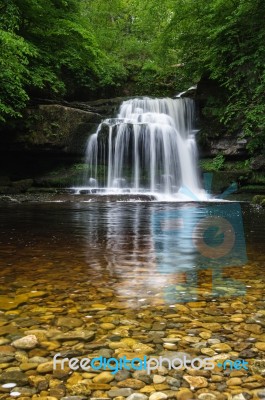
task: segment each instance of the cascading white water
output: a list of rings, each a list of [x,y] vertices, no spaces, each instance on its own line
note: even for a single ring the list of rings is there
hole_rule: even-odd
[[[127,191],[133,193],[150,192],[156,194],[171,196],[190,196],[201,200],[206,197],[206,193],[201,187],[197,170],[197,149],[193,125],[194,121],[194,102],[187,98],[173,99],[167,98],[163,99],[137,98],[125,101],[121,104],[119,112],[116,118],[106,119],[99,126],[96,133],[89,137],[87,148],[86,158],[89,168],[89,174],[86,178],[85,186],[95,187],[95,182],[102,188],[109,192]],[[103,166],[107,167],[107,173],[102,174]]]

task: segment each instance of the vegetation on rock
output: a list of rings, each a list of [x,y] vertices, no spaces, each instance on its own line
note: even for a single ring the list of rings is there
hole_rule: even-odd
[[[265,105],[264,98],[265,76],[265,30],[264,23],[265,3],[260,0],[211,0],[166,0],[161,3],[154,0],[88,0],[22,0],[2,0],[0,8],[0,44],[1,48],[0,63],[0,119],[4,122],[7,118],[19,116],[30,98],[37,97],[75,99],[89,99],[93,97],[119,94],[132,95],[171,95],[202,79],[214,80],[219,88],[203,107],[203,113],[217,122],[216,126],[223,135],[222,125],[229,133],[236,133],[247,140],[250,153],[264,153],[265,133]]]

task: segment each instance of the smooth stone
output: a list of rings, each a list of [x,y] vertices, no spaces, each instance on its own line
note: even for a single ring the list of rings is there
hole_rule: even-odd
[[[30,358],[29,357],[28,362],[33,363],[35,363],[39,364],[44,363],[49,361],[48,358],[37,356],[35,356]]]
[[[154,387],[156,391],[162,391],[170,389],[169,384],[168,386],[167,382],[159,384],[154,384]]]
[[[1,373],[0,378],[0,383],[11,383],[9,382],[15,383],[20,386],[23,386],[28,384],[28,380],[27,376],[23,372],[15,370],[7,371],[5,371]]]
[[[5,295],[0,295],[0,310],[6,311],[10,310],[15,309],[20,305],[27,302],[29,297],[28,295],[23,294],[12,297]]]
[[[217,323],[204,323],[203,322],[202,327],[211,331],[214,332],[221,330],[222,328],[221,324]]]
[[[199,336],[203,339],[206,340],[210,338],[211,338],[212,334],[209,332],[201,332],[200,334],[199,332]]]
[[[251,332],[251,333],[260,334],[262,333],[262,329],[261,325],[255,324],[249,324],[245,323],[244,326],[244,330]]]
[[[103,310],[107,309],[107,306],[103,304],[99,303],[95,303],[90,306],[94,309]]]
[[[215,355],[216,353],[215,351],[210,348],[201,348],[200,350],[202,354],[210,356],[210,357]]]
[[[65,394],[66,390],[65,386],[61,384],[58,384],[60,385],[51,388],[50,391],[50,396],[56,397],[58,399],[62,398]]]
[[[96,383],[107,383],[111,382],[114,378],[115,376],[111,372],[105,371],[103,372],[100,373],[100,374],[93,378],[93,382]]]
[[[126,379],[130,377],[130,372],[128,370],[122,369],[123,370],[119,370],[115,375],[115,380],[119,382],[120,381],[126,380]]]
[[[109,348],[114,350],[119,349],[128,349],[129,347],[126,343],[120,342],[111,342],[107,345],[109,345]]]
[[[152,394],[151,395],[149,398],[149,400],[159,400],[168,399],[168,397],[165,393],[161,392],[156,392]]]
[[[154,386],[152,385],[147,385],[145,386],[141,389],[140,390],[141,393],[145,393],[149,394],[155,392],[156,390]]]
[[[103,349],[103,348],[99,350],[98,355],[98,356],[102,356],[104,358],[111,358],[113,354],[113,350],[109,349]]]
[[[162,383],[166,381],[166,378],[164,376],[156,375],[156,373],[153,377],[153,382],[154,384],[158,384]]]
[[[256,344],[255,342],[255,346],[258,350],[263,351],[265,352],[265,342],[257,342]]]
[[[22,363],[20,364],[20,368],[22,371],[26,371],[36,369],[39,364],[35,363],[31,363],[27,362],[29,363],[25,362],[27,363]]]
[[[218,353],[226,353],[231,351],[232,350],[230,346],[224,343],[217,343],[219,344],[214,344],[211,346],[211,350],[212,349]]]
[[[38,340],[36,336],[34,335],[28,335],[16,340],[11,343],[12,345],[13,346],[18,349],[23,349],[27,350],[32,349],[38,345]]]
[[[107,395],[112,398],[119,396],[123,396],[126,397],[130,396],[133,392],[134,391],[130,388],[118,388],[116,389],[112,389],[107,392]]]
[[[133,375],[133,378],[137,379],[145,383],[146,384],[150,384],[152,383],[152,379],[150,375],[144,370],[139,370],[134,372],[133,371],[132,377]],[[117,380],[116,376],[115,374],[115,379]]]
[[[240,386],[242,383],[242,379],[241,379],[238,377],[233,377],[235,378],[231,378],[226,381],[227,386]]]
[[[166,378],[167,383],[171,386],[176,387],[180,387],[181,385],[181,383],[179,379],[175,378],[169,376],[169,377]]]
[[[247,400],[245,396],[244,397],[243,393],[239,393],[241,394],[238,394],[232,397],[232,400]]]
[[[203,400],[216,400],[217,398],[214,394],[208,393],[202,393],[198,395],[198,399]]]
[[[38,365],[37,370],[37,372],[41,373],[45,373],[52,372],[53,370],[53,361],[48,361],[50,362],[46,362]]]
[[[94,391],[97,390],[105,390],[103,391],[111,389],[111,386],[109,384],[105,383],[96,383],[86,382],[87,387],[92,390]],[[84,382],[86,381],[82,382],[80,383],[86,383]]]
[[[198,343],[200,340],[200,338],[193,336],[184,336],[182,339],[187,342],[190,343]]]
[[[185,375],[183,376],[184,380],[189,383],[191,389],[195,389],[207,387],[208,386],[208,382],[206,379],[206,378],[199,376],[193,376]]]
[[[115,325],[111,323],[102,323],[99,325],[102,329],[107,330],[111,330],[116,328],[116,325]]]
[[[136,340],[132,338],[123,338],[121,341],[121,342],[126,344],[127,346],[131,348],[135,345],[137,344],[137,340]]]
[[[127,380],[121,381],[117,383],[117,386],[123,388],[128,388],[135,389],[135,390],[143,388],[145,385],[145,383],[138,379],[130,378],[128,378]]]
[[[139,393],[135,393],[131,394],[129,397],[128,396],[126,400],[148,400],[148,397],[146,395]]]
[[[55,340],[63,341],[70,340],[78,340],[89,341],[93,340],[95,336],[95,332],[82,330],[83,331],[71,331],[55,336]]]
[[[207,341],[209,345],[213,345],[216,344],[221,343],[220,339],[214,338],[212,338],[208,340]]]
[[[72,317],[59,317],[57,321],[56,322],[56,326],[60,326],[70,328],[68,329],[79,327],[83,325],[85,323],[80,319]]]
[[[61,400],[86,400],[87,398],[83,396],[64,396],[66,397],[62,397]]]
[[[133,351],[135,351],[137,353],[145,353],[147,355],[154,353],[154,349],[152,347],[145,344],[139,343],[137,343],[132,346]]]
[[[177,392],[176,396],[177,400],[190,400],[194,398],[193,395],[193,394],[190,390],[185,388],[181,388],[180,391]]]
[[[178,348],[178,346],[176,344],[172,343],[164,343],[163,345],[164,349],[169,350],[177,350]]]

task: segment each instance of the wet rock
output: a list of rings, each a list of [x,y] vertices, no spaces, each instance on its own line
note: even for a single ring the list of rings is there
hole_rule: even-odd
[[[227,386],[240,386],[242,384],[242,380],[240,378],[236,377],[234,378],[228,379],[226,382]]]
[[[128,396],[126,400],[148,400],[148,397],[146,395],[139,393],[135,393],[131,394],[129,397]]]
[[[211,323],[204,323],[203,322],[202,327],[209,330],[213,332],[219,331],[223,328],[222,327],[219,323],[209,322]]]
[[[64,396],[66,397],[62,397],[61,400],[85,400],[88,398],[84,396]]]
[[[6,311],[10,310],[15,309],[20,305],[27,302],[28,300],[28,296],[24,294],[22,294],[14,297],[12,297],[5,295],[0,295],[0,310]]]
[[[33,386],[39,391],[47,390],[49,386],[49,382],[44,377],[40,376],[37,376],[33,375],[29,377],[29,382],[31,386]]]
[[[152,347],[145,344],[139,343],[137,343],[132,346],[133,351],[135,351],[137,353],[145,353],[147,355],[154,353],[154,349]]]
[[[4,371],[0,376],[0,382],[5,384],[6,383],[14,382],[15,383],[19,386],[24,386],[28,384],[28,380],[27,376],[23,372],[17,371]]]
[[[59,317],[57,321],[56,320],[56,325],[62,327],[66,327],[70,329],[73,328],[79,327],[83,325],[83,321],[81,319],[70,317]]]
[[[8,345],[2,345],[4,346],[0,346],[0,364],[4,363],[9,362],[15,359],[15,353],[14,355],[15,350],[12,346]]]
[[[42,373],[48,373],[53,371],[53,361],[49,361],[51,362],[46,362],[38,365],[37,370],[37,372]]]
[[[246,398],[243,393],[239,393],[241,394],[238,394],[232,397],[232,400],[247,400],[247,396]]]
[[[216,352],[219,353],[223,353],[230,352],[232,350],[230,346],[224,343],[217,343],[219,344],[214,344],[210,347]]]
[[[133,393],[133,390],[130,388],[118,388],[116,389],[112,389],[107,392],[108,396],[112,398],[120,396],[128,397],[129,396]]]
[[[245,349],[247,350],[244,350],[239,353],[239,357],[244,359],[253,358],[257,356],[257,352],[254,352],[254,351],[250,349]]]
[[[153,377],[153,382],[154,384],[158,384],[162,383],[166,381],[166,378],[164,376],[156,375],[156,373]]]
[[[124,369],[125,370],[122,370],[118,371],[115,375],[115,380],[119,382],[120,381],[126,380],[126,379],[130,377],[130,373],[129,371]],[[134,376],[136,378],[138,377]],[[142,378],[137,378],[139,379],[140,379]]]
[[[251,366],[251,371],[256,374],[258,374],[262,376],[265,376],[265,360],[254,360]]]
[[[82,330],[83,331],[71,331],[57,335],[54,339],[57,340],[61,341],[78,340],[89,341],[93,340],[95,336],[95,332]]]
[[[62,384],[59,385],[54,387],[50,389],[50,396],[56,397],[57,399],[61,399],[65,394],[66,393],[66,389],[64,385]]]
[[[93,382],[98,383],[107,383],[111,382],[114,378],[114,376],[111,372],[105,371],[103,372],[102,372],[94,378],[93,377]]]
[[[183,376],[184,380],[189,383],[191,389],[195,389],[207,387],[208,386],[208,382],[207,382],[206,378],[199,376],[193,376],[185,375]]]
[[[103,357],[104,358],[111,358],[113,355],[113,350],[109,349],[100,349],[98,353],[98,355]]]
[[[103,323],[99,325],[101,326],[100,327],[105,330],[112,330],[116,328],[116,326],[114,324],[110,323]]]
[[[177,392],[176,396],[177,400],[192,400],[194,397],[193,393],[188,389],[186,388],[181,388],[180,391]]]
[[[214,356],[216,353],[213,349],[209,348],[201,348],[200,350],[202,354],[206,355],[210,357]]]
[[[168,397],[165,393],[161,392],[157,392],[152,394],[151,395],[149,398],[149,400],[159,400],[168,399]]]
[[[249,324],[245,323],[244,326],[244,328],[245,330],[255,334],[260,334],[262,333],[262,329],[261,325],[257,324]]]
[[[18,349],[26,349],[24,350],[32,349],[38,345],[38,340],[36,336],[34,335],[28,335],[26,336],[16,340],[13,342],[11,344]]]
[[[256,344],[255,342],[255,347],[259,350],[265,352],[265,342],[257,342]]]
[[[83,383],[78,383],[73,385],[69,387],[68,386],[68,390],[71,395],[83,395],[87,396],[91,394],[91,390],[88,386],[87,384]]]
[[[129,378],[123,381],[118,382],[117,386],[120,387],[126,388],[130,388],[136,390],[143,388],[145,386],[144,382],[143,382],[140,380],[132,378]]]
[[[198,399],[203,400],[216,400],[217,398],[214,394],[208,393],[202,393],[198,395]]]
[[[181,381],[178,379],[171,377],[167,377],[166,380],[169,385],[175,387],[179,388],[181,385]]]

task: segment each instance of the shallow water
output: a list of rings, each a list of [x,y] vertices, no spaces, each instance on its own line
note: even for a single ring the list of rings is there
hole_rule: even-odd
[[[213,337],[231,346],[231,357],[243,357],[251,362],[264,358],[264,352],[252,344],[256,342],[264,343],[265,267],[265,210],[242,203],[211,204],[157,203],[136,203],[59,203],[10,205],[0,208],[0,282],[3,326],[11,322],[16,328],[10,340],[22,335],[25,330],[58,327],[58,318],[64,316],[81,318],[86,327],[95,331],[95,342],[104,341],[106,347],[110,336],[129,337],[151,343],[157,356],[166,349],[158,339],[152,344],[153,331],[164,331],[163,337],[198,336],[201,332],[209,330]],[[183,338],[178,345],[180,350],[198,354],[199,347]],[[101,325],[105,318],[116,314],[116,321],[112,330],[104,330]],[[243,380],[238,390],[242,387],[250,391],[263,387],[263,383],[252,387],[246,385]],[[208,389],[221,394],[221,388],[217,384],[209,383]],[[211,331],[206,323],[220,323],[220,329]],[[177,311],[180,305],[187,306],[188,313]],[[54,351],[46,349],[45,357],[52,357]],[[72,327],[59,327],[64,332]],[[241,353],[242,349],[252,351],[251,353]],[[224,388],[230,393],[231,389],[229,385]],[[175,317],[166,317],[175,312]],[[2,336],[9,338],[7,331]],[[182,387],[190,387],[184,382]]]

